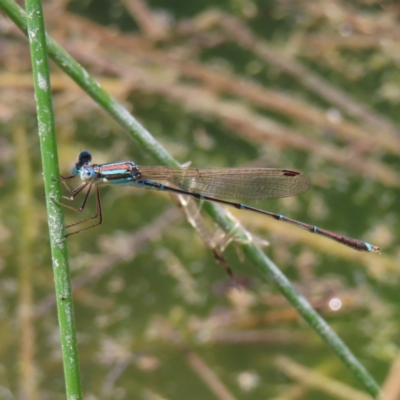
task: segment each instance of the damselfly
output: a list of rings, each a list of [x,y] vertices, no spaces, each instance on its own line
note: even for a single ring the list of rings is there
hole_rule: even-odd
[[[90,192],[94,188],[96,195],[96,214],[91,218],[66,226],[69,228],[91,220],[98,220],[93,225],[68,234],[68,236],[90,229],[102,223],[102,211],[98,185],[105,184],[117,186],[132,186],[192,196],[196,199],[217,203],[255,212],[271,217],[277,220],[289,223],[338,242],[359,251],[380,252],[380,248],[363,241],[339,234],[271,212],[223,199],[224,198],[239,199],[257,199],[280,198],[298,195],[307,191],[310,187],[310,181],[305,175],[293,170],[269,168],[193,168],[181,169],[162,166],[147,167],[138,165],[131,161],[126,161],[102,164],[91,164],[92,158],[88,151],[82,151],[78,157],[78,161],[73,168],[71,176],[61,178],[62,183],[72,192],[71,196],[62,196],[68,200],[73,200],[87,187],[87,191],[81,207],[77,208],[62,203],[58,203],[75,211],[81,212],[85,208]],[[74,189],[69,188],[66,181],[75,177],[80,177],[82,183]],[[164,185],[159,181],[166,181],[177,187]]]

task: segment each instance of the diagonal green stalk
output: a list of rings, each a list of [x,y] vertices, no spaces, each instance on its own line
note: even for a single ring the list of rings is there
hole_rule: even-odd
[[[380,392],[379,386],[373,378],[342,341],[330,327],[301,295],[297,292],[275,264],[253,243],[249,242],[245,232],[226,216],[220,207],[210,203],[205,203],[204,208],[220,225],[227,232],[234,232],[236,237],[244,242],[243,247],[245,254],[261,272],[263,277],[274,283],[280,291],[296,309],[304,319],[330,347],[364,386],[371,396],[377,397]],[[180,165],[150,134],[134,117],[105,91],[96,80],[91,77],[86,70],[52,39],[47,35],[48,51],[53,60],[120,124],[126,128],[140,145],[159,162],[172,166]],[[0,8],[26,33],[25,13],[11,0],[0,0]]]
[[[27,30],[29,39],[35,91],[38,124],[47,208],[54,279],[62,349],[67,398],[77,400],[82,398],[79,366],[74,315],[67,249],[63,239],[65,235],[63,214],[59,207],[51,199],[61,197],[60,183],[56,180],[59,176],[59,169],[56,142],[49,69],[47,55],[47,48],[41,0],[26,0],[26,14]]]

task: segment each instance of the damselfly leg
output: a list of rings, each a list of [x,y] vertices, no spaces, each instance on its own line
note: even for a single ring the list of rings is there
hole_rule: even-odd
[[[79,207],[74,207],[70,205],[63,203],[53,199],[54,202],[66,208],[80,213],[84,211],[90,194],[93,187],[94,186],[96,194],[96,211],[95,215],[86,219],[70,224],[65,227],[66,229],[94,220],[98,220],[96,223],[89,226],[70,233],[66,234],[65,238],[78,233],[88,230],[97,226],[102,223],[102,213],[100,195],[98,186],[92,181],[88,182],[84,182],[75,188],[71,189],[67,184],[66,181],[70,179],[75,178],[75,176],[62,177],[62,175],[59,180],[72,194],[69,196],[63,196],[63,199],[70,201],[73,201],[86,187],[88,188],[83,201],[82,205]]]

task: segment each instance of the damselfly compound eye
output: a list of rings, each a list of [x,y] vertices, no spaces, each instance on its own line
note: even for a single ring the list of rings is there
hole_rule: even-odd
[[[85,165],[90,163],[92,159],[90,152],[85,150],[80,153],[78,157],[78,164],[81,166]]]
[[[83,168],[80,172],[80,176],[83,181],[88,181],[94,178],[95,177],[95,173],[93,169],[89,168]]]

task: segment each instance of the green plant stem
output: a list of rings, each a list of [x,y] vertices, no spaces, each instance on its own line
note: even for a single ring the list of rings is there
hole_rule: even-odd
[[[279,290],[297,310],[304,319],[340,358],[364,386],[370,395],[376,397],[380,392],[379,386],[373,378],[336,334],[303,297],[297,292],[275,264],[253,243],[249,241],[244,231],[228,218],[221,208],[213,204],[207,203],[204,208],[220,225],[227,232],[234,232],[235,236],[244,242],[243,247],[245,253],[262,274],[262,276],[275,284]],[[74,59],[51,38],[47,37],[49,54],[56,63],[71,77],[120,124],[126,128],[140,145],[159,162],[172,166],[180,165],[169,154],[129,112],[118,103],[106,92],[101,88],[100,84],[91,77],[86,70],[79,65]],[[0,0],[0,8],[20,27],[22,31],[26,32],[25,15],[21,9],[11,0]]]
[[[63,214],[60,208],[52,201],[53,197],[60,200],[61,194],[60,182],[56,180],[59,176],[59,169],[56,142],[54,117],[53,112],[46,39],[41,0],[26,0],[26,13],[27,31],[29,39],[33,73],[40,143],[42,158],[43,172],[48,216],[48,220],[57,305],[61,339],[67,398],[77,400],[82,398],[76,337],[76,333],[68,259],[66,244],[63,240],[65,234]]]

